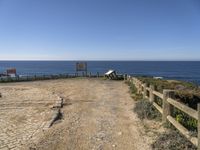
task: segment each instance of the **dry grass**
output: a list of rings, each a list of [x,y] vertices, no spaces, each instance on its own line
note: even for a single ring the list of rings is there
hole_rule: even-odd
[[[134,112],[138,115],[138,118],[142,119],[140,120],[147,119],[161,119],[161,115],[152,104],[152,102],[151,104],[148,100],[142,99],[143,100],[139,100],[136,104],[134,108]]]
[[[170,130],[166,132],[159,135],[155,142],[152,144],[152,148],[155,150],[196,150],[197,148],[190,142],[177,131],[173,130]]]

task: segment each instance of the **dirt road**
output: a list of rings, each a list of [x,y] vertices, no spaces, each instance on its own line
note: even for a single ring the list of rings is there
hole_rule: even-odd
[[[63,97],[65,101],[65,105],[62,110],[63,114],[63,120],[59,123],[55,124],[52,128],[40,136],[35,144],[28,145],[36,149],[47,150],[86,150],[90,149],[99,150],[107,149],[132,150],[146,150],[150,149],[148,139],[143,136],[143,128],[140,123],[140,122],[132,110],[134,106],[134,103],[129,94],[128,86],[124,82],[99,80],[95,79],[72,79],[70,80],[61,80],[35,84],[36,88],[37,86],[57,94]]]
[[[31,134],[28,139],[23,144],[24,149],[43,150],[110,150],[114,149],[119,150],[146,150],[151,149],[149,137],[145,136],[144,132],[144,128],[134,112],[133,113],[134,101],[130,96],[128,86],[122,81],[111,81],[100,79],[83,79],[75,78],[77,79],[55,80],[20,83],[6,84],[2,86],[3,96],[2,102],[12,98],[7,97],[12,93],[14,100],[16,93],[21,96],[19,100],[23,102],[27,102],[21,114],[26,115],[29,109],[30,113],[29,116],[33,117],[30,110],[34,110],[40,106],[33,101],[40,102],[42,99],[44,104],[39,104],[43,106],[39,112],[40,114],[31,119],[26,119],[27,121],[22,122],[20,127],[16,122],[15,136],[16,134],[19,141],[19,136],[24,136],[20,133],[28,134],[29,130],[32,131],[32,128],[37,128],[37,134]],[[63,118],[47,130],[42,131],[42,125],[49,117],[47,114],[50,108],[47,104],[51,104],[57,95],[64,98],[64,106],[62,109]],[[30,120],[34,120],[36,123],[32,124]],[[26,90],[19,90],[26,86]],[[21,130],[22,127],[23,132],[17,132],[17,130]],[[8,138],[7,136],[6,140],[2,139],[3,144]],[[17,110],[13,112],[17,115],[18,111]],[[5,122],[9,122],[3,118],[2,118]],[[30,102],[30,106],[26,105]]]

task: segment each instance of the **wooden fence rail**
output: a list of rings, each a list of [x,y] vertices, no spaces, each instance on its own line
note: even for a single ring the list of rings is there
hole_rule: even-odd
[[[100,75],[97,71],[97,74],[94,74],[90,73],[86,75],[84,74],[81,75],[76,73],[72,74],[66,74],[50,75],[39,75],[25,76],[9,77],[0,77],[0,83],[5,82],[15,82],[30,81],[43,80],[58,79],[70,78],[81,77],[103,77],[103,75]]]
[[[153,85],[147,86],[147,83],[142,83],[141,81],[134,77],[129,76],[128,75],[127,80],[131,82],[136,86],[137,90],[138,93],[143,94],[143,98],[147,98],[153,105],[162,115],[162,123],[170,122],[171,124],[191,142],[196,146],[197,146],[198,150],[200,150],[200,104],[198,104],[198,108],[199,109],[195,110],[179,102],[174,99],[173,98],[175,91],[173,90],[165,89],[164,88],[163,93],[161,93],[155,90],[157,88]],[[191,135],[188,129],[187,129],[175,119],[171,116],[172,112],[172,107],[174,107],[185,113],[198,121],[198,137],[191,136]],[[158,105],[155,101],[155,96],[159,97],[162,101],[162,107]]]

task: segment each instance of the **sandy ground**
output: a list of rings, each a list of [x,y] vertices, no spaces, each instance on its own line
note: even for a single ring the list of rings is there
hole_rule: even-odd
[[[38,88],[35,88],[31,86],[27,86],[22,84],[0,84],[0,91],[1,95],[0,100],[0,149],[6,150],[7,149],[20,149],[25,144],[34,136],[42,132],[46,125],[52,117],[52,111],[50,108],[56,101],[58,99],[57,95],[53,94],[49,91]]]
[[[4,100],[10,95],[14,94],[13,98],[20,99],[19,103],[23,103],[23,108],[19,114],[30,111],[29,117],[34,119],[38,123],[37,127],[40,126],[37,133],[25,140],[26,142],[22,144],[23,149],[50,150],[108,150],[112,149],[121,150],[146,150],[151,149],[151,141],[150,137],[145,135],[144,128],[141,122],[133,111],[133,108],[135,103],[130,96],[128,86],[122,81],[111,81],[100,79],[66,79],[64,80],[60,80],[42,81],[21,83],[1,84],[1,92],[3,96],[0,100],[1,108],[11,107],[9,103],[2,105]],[[47,130],[43,130],[43,127],[48,119],[51,111],[49,106],[53,104],[57,96],[63,97],[64,101],[64,106],[62,109],[63,118]],[[3,118],[1,113],[1,121],[8,122],[10,118]],[[16,90],[23,91],[22,89],[27,92],[16,95]],[[28,103],[31,103],[30,107],[24,104],[26,99]],[[39,107],[36,103],[42,102]],[[1,136],[0,134],[0,141],[4,141]],[[37,113],[36,112],[40,108],[42,109]],[[14,110],[16,115],[18,111]],[[25,125],[22,125],[22,127],[27,124],[25,120]],[[0,130],[2,127],[0,123]],[[15,124],[17,127],[18,123]]]

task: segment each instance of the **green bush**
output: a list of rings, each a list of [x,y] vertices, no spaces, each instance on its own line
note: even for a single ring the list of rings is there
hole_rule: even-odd
[[[197,120],[191,117],[185,113],[174,107],[172,113],[172,115],[176,120],[177,121],[190,131],[195,132],[197,132],[197,128],[198,122]]]

